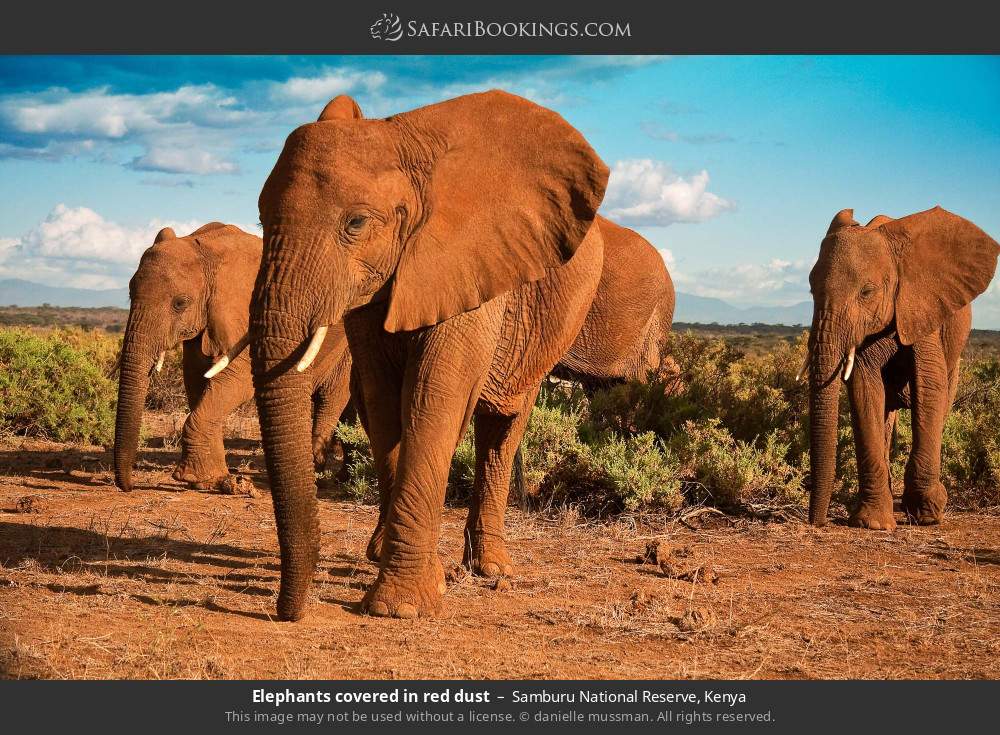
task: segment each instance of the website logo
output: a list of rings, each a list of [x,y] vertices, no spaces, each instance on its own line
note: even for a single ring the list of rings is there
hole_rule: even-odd
[[[382,40],[392,42],[399,40],[403,34],[403,29],[401,21],[398,15],[391,13],[383,13],[380,19],[370,26],[370,33],[372,38],[376,40]]]

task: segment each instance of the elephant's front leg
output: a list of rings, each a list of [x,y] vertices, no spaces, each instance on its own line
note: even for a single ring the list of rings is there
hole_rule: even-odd
[[[949,372],[938,332],[913,344],[914,370],[911,397],[911,415],[913,439],[912,450],[905,471],[902,504],[907,515],[921,525],[940,523],[947,500],[947,493],[940,480],[941,446],[943,427],[950,400]]]
[[[492,357],[494,343],[477,324],[485,315],[467,312],[415,338],[403,381],[402,430],[396,476],[389,501],[383,535],[379,576],[364,598],[362,609],[373,615],[411,618],[437,613],[445,587],[443,568],[437,551],[443,504],[451,460],[458,443],[468,425]],[[376,423],[372,422],[373,439],[378,430]]]
[[[211,489],[221,480],[228,476],[224,444],[224,425],[229,414],[242,404],[252,399],[253,389],[248,356],[243,354],[232,365],[208,382],[185,422],[182,434],[182,456],[173,473],[173,478],[201,489]]]
[[[475,416],[475,438],[476,460],[474,488],[465,531],[465,543],[463,563],[475,573],[490,577],[512,575],[513,565],[505,546],[504,519],[514,458],[523,436],[540,387],[536,386],[525,395],[523,408],[513,416],[482,414]]]
[[[848,386],[859,482],[859,493],[858,502],[849,519],[850,526],[892,531],[896,527],[890,483],[888,459],[888,444],[891,440],[895,413],[887,410],[885,390],[880,370],[877,366],[866,364],[862,355]]]

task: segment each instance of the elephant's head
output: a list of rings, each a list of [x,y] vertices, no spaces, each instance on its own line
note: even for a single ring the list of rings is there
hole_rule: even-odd
[[[160,368],[166,351],[187,340],[198,339],[202,352],[209,357],[224,354],[247,333],[250,293],[260,260],[261,240],[232,226],[214,222],[200,228],[190,235],[178,238],[172,229],[166,227],[158,233],[152,246],[146,250],[129,285],[130,309],[121,354],[114,454],[116,484],[124,490],[132,489],[131,471],[137,449],[141,416],[152,371]]]
[[[580,134],[555,113],[509,93],[491,92],[466,96],[381,120],[364,119],[356,102],[342,95],[329,103],[316,122],[299,127],[290,136],[259,197],[265,253],[251,304],[251,349],[259,413],[282,551],[283,571],[278,615],[285,620],[299,616],[316,555],[315,496],[309,444],[309,383],[303,373],[325,328],[348,311],[374,302],[386,302],[385,330],[396,332],[430,326],[476,307],[568,261],[588,230],[604,193],[609,171]]]
[[[990,237],[969,221],[938,207],[896,220],[881,215],[862,227],[853,218],[853,210],[843,210],[834,217],[809,278],[815,307],[809,341],[811,461],[812,487],[810,501],[810,521],[816,525],[824,525],[834,482],[840,377],[850,380],[856,351],[869,336],[895,331],[902,345],[910,345],[938,328],[955,311],[968,304],[988,287],[996,266],[998,246]]]

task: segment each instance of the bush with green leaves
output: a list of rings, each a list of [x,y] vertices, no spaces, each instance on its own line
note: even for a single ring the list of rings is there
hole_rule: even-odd
[[[754,441],[737,440],[717,417],[698,421],[690,421],[674,437],[671,444],[682,464],[685,478],[697,484],[702,496],[716,506],[732,509],[755,504],[800,505],[805,497],[802,468],[789,462],[789,445],[781,440],[779,432],[772,431]]]
[[[344,464],[346,479],[341,483],[341,489],[358,502],[378,502],[377,474],[372,456],[369,439],[360,422],[356,419],[351,423],[340,422],[336,430],[336,436],[340,440],[344,450]]]
[[[113,439],[117,385],[107,375],[109,363],[113,361],[113,340],[102,335],[69,329],[41,332],[15,328],[0,329],[0,432],[70,442],[109,444]]]

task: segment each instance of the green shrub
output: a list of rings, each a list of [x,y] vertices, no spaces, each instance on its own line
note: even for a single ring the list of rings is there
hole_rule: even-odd
[[[672,445],[681,461],[686,477],[701,486],[715,504],[727,508],[763,503],[800,504],[804,498],[802,469],[787,462],[788,445],[782,442],[775,430],[753,443],[737,439],[721,424],[720,419],[714,418],[696,422],[688,422],[682,431],[676,435]]]
[[[584,445],[580,437],[580,430],[585,417],[578,409],[565,406],[561,407],[552,398],[542,397],[530,416],[521,447],[524,466],[524,478],[525,490],[528,495],[534,495],[545,480],[566,458],[579,454],[583,449]]]
[[[682,501],[678,462],[651,431],[625,438],[611,433],[592,445],[579,443],[559,459],[544,476],[535,495],[535,504],[546,507],[574,503],[589,514],[599,514],[644,508],[673,512],[679,508]]]
[[[349,496],[360,502],[378,502],[377,476],[368,437],[358,419],[351,423],[340,422],[336,430],[336,435],[343,445],[347,479],[339,485]]]
[[[39,333],[21,329],[0,329],[0,431],[67,442],[109,444],[113,439],[117,386],[106,374],[112,349],[109,345],[114,340],[77,330],[59,330],[48,333]]]

